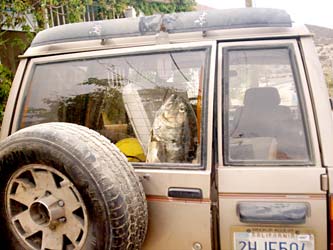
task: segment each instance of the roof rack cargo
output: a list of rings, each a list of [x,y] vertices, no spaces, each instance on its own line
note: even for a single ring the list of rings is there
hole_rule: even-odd
[[[292,22],[290,16],[284,10],[263,8],[242,8],[238,9],[214,10],[207,11],[187,12],[170,14],[146,16],[133,18],[126,18],[109,20],[86,22],[64,25],[45,30],[37,34],[31,45],[31,47],[60,43],[89,40],[104,39],[150,35],[157,34],[162,31],[170,33],[176,33],[200,31],[205,32],[211,30],[264,27],[292,27]]]

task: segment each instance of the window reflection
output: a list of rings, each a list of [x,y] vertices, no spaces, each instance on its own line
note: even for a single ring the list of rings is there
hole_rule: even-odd
[[[227,108],[228,150],[226,157],[230,162],[237,161],[241,162],[252,161],[274,161],[278,160],[309,161],[307,144],[303,118],[300,108],[300,104],[290,60],[288,48],[282,49],[252,49],[232,50],[228,51],[228,90],[225,108]]]
[[[99,132],[115,143],[130,161],[158,163],[162,162],[199,163],[200,156],[199,141],[201,130],[200,125],[202,104],[201,97],[204,75],[204,68],[207,54],[206,50],[195,50],[197,51],[173,52],[145,55],[139,55],[69,61],[36,65],[29,89],[26,94],[23,114],[20,123],[21,128],[40,123],[57,121],[74,123],[86,126]]]

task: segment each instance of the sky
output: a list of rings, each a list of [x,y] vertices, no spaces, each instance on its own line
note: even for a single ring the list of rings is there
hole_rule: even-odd
[[[294,22],[298,23],[309,24],[333,28],[333,0],[317,0],[313,1],[309,0],[252,0],[253,7],[272,8],[284,9],[288,12]],[[245,0],[196,0],[197,3],[218,9],[238,8],[245,7]]]

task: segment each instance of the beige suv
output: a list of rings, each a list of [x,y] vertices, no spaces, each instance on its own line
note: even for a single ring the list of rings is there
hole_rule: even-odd
[[[270,9],[236,9],[161,15],[65,25],[40,32],[21,59],[12,87],[1,132],[0,155],[0,236],[2,244],[7,244],[7,249],[106,249],[199,250],[211,249],[234,250],[317,250],[332,249],[332,214],[330,210],[333,157],[333,123],[329,98],[312,36],[305,26],[296,26],[285,11]]]

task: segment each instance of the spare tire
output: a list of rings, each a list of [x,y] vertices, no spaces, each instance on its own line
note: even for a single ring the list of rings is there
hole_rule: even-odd
[[[147,206],[143,189],[132,167],[118,149],[103,136],[85,127],[67,123],[47,123],[29,127],[21,130],[8,137],[0,143],[0,242],[7,244],[7,249],[140,249],[147,231]]]

